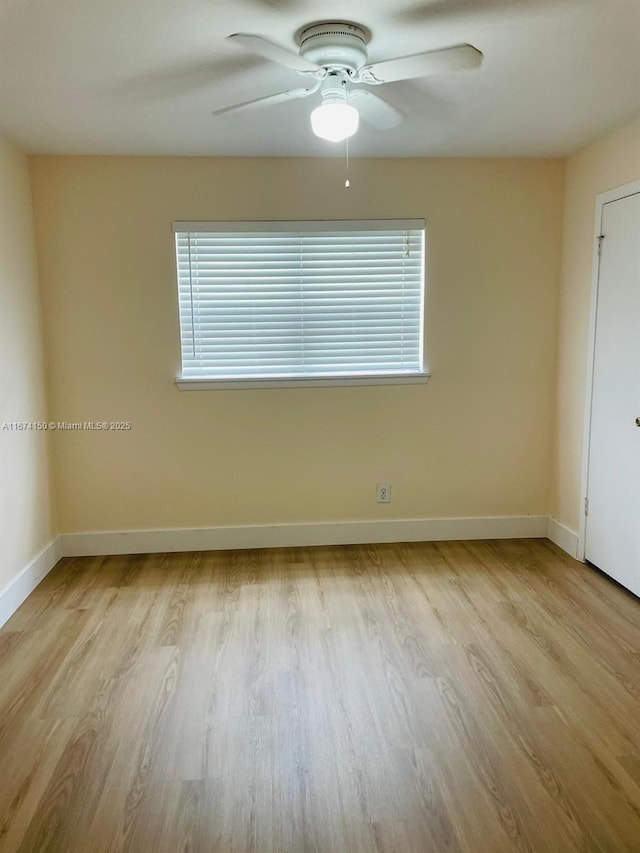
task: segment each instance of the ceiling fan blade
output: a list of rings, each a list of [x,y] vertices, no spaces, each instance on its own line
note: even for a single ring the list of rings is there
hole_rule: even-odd
[[[247,3],[254,6],[261,6],[270,11],[278,13],[281,13],[289,11],[295,11],[300,4],[300,0],[246,0]]]
[[[213,111],[213,115],[217,116],[232,113],[237,113],[247,111],[266,106],[270,106],[296,99],[305,98],[314,93],[318,90],[319,86],[312,86],[314,87],[294,89],[250,100],[216,110]]]
[[[165,63],[162,67],[144,72],[121,80],[110,89],[120,97],[131,99],[158,100],[175,98],[193,93],[212,86],[212,82],[223,77],[227,80],[238,77],[262,65],[260,58],[246,54],[240,54],[213,60],[208,58],[179,63]]]
[[[586,5],[585,0],[563,0],[562,5],[556,0],[426,0],[422,0],[414,6],[399,10],[393,15],[393,19],[403,24],[412,25],[426,23],[436,23],[440,24],[464,20],[467,24],[481,19],[485,21],[500,18],[507,14],[511,17],[517,14],[530,15],[540,15],[552,12],[557,13],[559,4],[564,8],[560,11],[566,11]]]
[[[403,116],[398,110],[369,90],[363,89],[350,89],[349,94],[349,101],[357,108],[361,118],[374,127],[384,130],[398,126],[403,121]]]
[[[483,59],[483,53],[468,43],[455,46],[380,62],[362,67],[359,72],[359,81],[371,84],[378,84],[411,79],[424,76],[432,76],[446,73],[452,71],[479,67]]]
[[[321,67],[273,42],[256,35],[241,33],[228,35],[227,39],[249,51],[262,57],[301,73],[325,73]]]

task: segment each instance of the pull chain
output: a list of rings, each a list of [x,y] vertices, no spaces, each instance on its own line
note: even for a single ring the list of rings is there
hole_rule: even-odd
[[[349,138],[347,137],[345,141],[346,143],[346,177],[344,186],[348,189],[350,187],[349,172]]]

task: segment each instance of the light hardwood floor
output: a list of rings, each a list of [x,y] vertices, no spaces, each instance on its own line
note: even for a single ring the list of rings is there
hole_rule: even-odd
[[[333,547],[74,559],[63,560],[0,632],[0,851],[63,853],[225,851],[442,853],[446,851],[563,853],[567,851],[640,851],[640,601],[543,540]]]

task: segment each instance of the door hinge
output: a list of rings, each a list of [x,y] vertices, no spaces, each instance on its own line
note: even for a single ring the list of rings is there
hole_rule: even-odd
[[[602,245],[604,238],[605,240],[605,236],[604,234],[600,234],[597,238],[598,242],[598,255],[600,258],[602,251]]]
[[[588,497],[585,497],[584,502],[584,512],[585,516],[588,516],[589,510],[589,501]]]

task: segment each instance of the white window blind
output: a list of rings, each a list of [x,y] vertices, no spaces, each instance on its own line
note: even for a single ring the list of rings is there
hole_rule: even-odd
[[[174,222],[176,246],[182,355],[182,380],[228,381],[362,378],[424,375],[422,350],[424,290],[424,222],[420,220],[382,221],[216,223]]]

